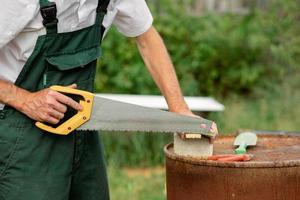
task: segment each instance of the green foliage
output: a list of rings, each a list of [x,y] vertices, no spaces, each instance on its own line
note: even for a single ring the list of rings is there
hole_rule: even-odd
[[[165,200],[165,176],[164,169],[160,168],[132,169],[129,170],[112,167],[109,167],[108,172],[110,190],[110,194],[111,200],[128,200],[126,199],[135,200]]]
[[[240,92],[244,90],[252,88],[256,81],[263,74],[262,64],[257,61],[261,55],[263,43],[270,42],[263,37],[256,36],[250,25],[251,20],[241,19],[236,19],[231,16],[223,16],[207,15],[202,17],[189,17],[177,19],[176,24],[167,27],[163,24],[169,24],[168,19],[160,25],[157,26],[165,40],[174,61],[183,90],[187,95],[212,94],[224,94],[228,92]],[[249,41],[247,32],[252,31],[252,37]],[[257,45],[256,40],[260,40],[262,45]],[[173,33],[172,38],[167,35]],[[176,30],[176,34],[173,34],[174,30]]]
[[[286,73],[299,68],[300,52],[299,48],[300,40],[300,29],[299,22],[300,14],[296,11],[299,6],[296,1],[274,1],[267,11],[255,10],[244,16],[230,14],[220,15],[209,13],[202,16],[191,16],[184,14],[179,4],[173,4],[168,0],[162,2],[168,5],[162,15],[156,17],[155,26],[161,34],[167,46],[175,66],[183,90],[185,95],[203,95],[226,96],[232,94],[249,94],[257,87],[264,87],[266,79],[279,82],[283,81]],[[126,39],[113,29],[103,43],[105,56],[98,68],[99,79],[96,86],[98,91],[107,92],[154,94],[159,92],[155,86],[144,65],[138,53],[134,39]]]
[[[142,60],[139,54],[134,39],[128,39],[121,35],[113,28],[109,33],[108,37],[103,41],[104,57],[99,62],[97,74],[98,76],[96,83],[96,87],[97,91],[105,93],[138,93],[149,94],[158,93],[153,81],[144,65]]]
[[[257,98],[249,98],[236,96],[225,99],[224,102],[226,109],[223,113],[214,113],[210,116],[214,121],[218,122],[218,126],[222,133],[234,133],[239,129],[273,130],[288,131],[300,131],[300,118],[298,117],[300,113],[300,83],[299,74],[290,75],[288,80],[285,81],[281,86],[277,86],[276,92],[259,89],[255,91]]]
[[[224,113],[213,114],[209,117],[218,123],[221,133],[231,133],[240,128],[296,130],[300,130],[298,117],[300,112],[299,104],[300,50],[300,23],[299,1],[289,0],[271,0],[266,10],[253,9],[249,14],[243,16],[231,14],[218,15],[211,13],[207,13],[201,16],[189,16],[181,8],[181,4],[175,4],[170,0],[163,0],[159,15],[156,14],[155,26],[163,37],[175,66],[184,95],[212,95],[218,97],[225,105],[226,109]],[[112,29],[103,44],[104,52],[104,57],[98,65],[96,88],[98,92],[144,94],[158,94],[159,92],[147,71],[139,55],[134,39],[127,39]],[[172,136],[155,135],[155,136],[137,134],[129,135],[113,135],[103,134],[104,145],[107,153],[106,158],[110,164],[133,166],[137,165],[144,166],[150,166],[163,163],[164,157],[162,150],[163,146],[172,140]]]

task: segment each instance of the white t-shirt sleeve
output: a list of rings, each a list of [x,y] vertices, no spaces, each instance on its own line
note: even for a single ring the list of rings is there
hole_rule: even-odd
[[[38,10],[39,7],[38,0],[1,0],[0,13],[0,49],[4,46],[19,34],[26,26],[32,19]]]
[[[153,21],[153,18],[149,9],[145,1],[146,0],[121,0],[116,3],[116,8],[117,12],[114,20],[113,23],[115,25],[119,32],[128,37],[135,37],[140,35],[147,31],[151,26]]]

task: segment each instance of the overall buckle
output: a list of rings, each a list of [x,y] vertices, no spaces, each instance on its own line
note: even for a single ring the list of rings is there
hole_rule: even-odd
[[[41,8],[41,14],[43,18],[43,25],[45,26],[50,23],[58,23],[57,15],[57,11],[56,4],[53,2],[51,2],[48,6],[44,7]]]

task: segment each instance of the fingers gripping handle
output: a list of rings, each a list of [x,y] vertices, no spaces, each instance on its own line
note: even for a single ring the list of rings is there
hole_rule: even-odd
[[[51,89],[61,93],[78,95],[82,97],[82,100],[79,101],[79,104],[83,107],[82,111],[78,111],[76,115],[75,115],[59,126],[55,128],[40,122],[36,122],[36,126],[41,129],[48,132],[61,135],[67,135],[86,122],[90,119],[91,115],[94,97],[95,96],[91,93],[85,91],[59,86],[53,86],[49,88]]]

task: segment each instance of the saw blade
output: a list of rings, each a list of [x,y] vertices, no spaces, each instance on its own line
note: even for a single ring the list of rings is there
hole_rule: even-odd
[[[76,130],[93,130],[116,131],[148,132],[172,133],[179,132],[198,134],[211,137],[215,136],[215,133],[209,132],[212,122],[206,119],[186,116],[157,109],[150,108],[132,104],[117,101],[95,96],[94,99],[91,119]]]

